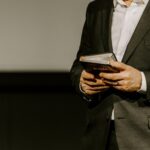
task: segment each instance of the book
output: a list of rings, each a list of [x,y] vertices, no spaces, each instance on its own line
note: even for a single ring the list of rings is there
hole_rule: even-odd
[[[110,64],[110,60],[118,61],[117,60],[115,56],[115,54],[111,53],[103,53],[101,54],[91,55],[81,56],[79,60],[82,64],[85,69],[86,70],[90,72],[93,72],[95,74],[99,74],[101,72],[115,72],[113,73],[120,72],[115,68],[113,68]]]

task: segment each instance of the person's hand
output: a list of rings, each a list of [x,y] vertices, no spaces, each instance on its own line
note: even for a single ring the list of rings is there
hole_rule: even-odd
[[[93,95],[98,93],[103,92],[109,88],[109,86],[105,83],[104,83],[102,79],[98,78],[94,78],[96,77],[91,73],[87,72],[85,70],[81,73],[80,82],[80,86],[82,91],[88,95]]]
[[[141,86],[142,80],[141,72],[138,70],[130,66],[120,62],[115,61],[111,61],[110,63],[112,67],[113,67],[119,70],[121,72],[117,73],[101,73],[98,75],[102,78],[104,78],[104,82],[114,87],[115,89],[127,92],[134,92],[140,90]]]

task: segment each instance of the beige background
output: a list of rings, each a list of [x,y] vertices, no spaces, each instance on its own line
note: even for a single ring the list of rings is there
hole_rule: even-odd
[[[0,0],[0,71],[67,71],[69,70],[74,59],[79,46],[79,44],[83,23],[84,23],[86,6],[90,0]]]

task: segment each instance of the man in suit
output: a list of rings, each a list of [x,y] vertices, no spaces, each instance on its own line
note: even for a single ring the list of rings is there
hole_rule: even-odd
[[[87,125],[83,139],[83,149],[88,150],[150,150],[150,4],[149,0],[95,0],[88,5],[86,16],[86,20],[84,26],[79,50],[76,59],[73,64],[71,71],[71,77],[73,85],[78,92],[88,104],[87,119]],[[118,62],[112,61],[110,62],[111,66],[119,70],[119,73],[106,73],[102,72],[97,76],[85,70],[79,61],[80,56],[94,54],[105,53],[112,52],[116,55]]]

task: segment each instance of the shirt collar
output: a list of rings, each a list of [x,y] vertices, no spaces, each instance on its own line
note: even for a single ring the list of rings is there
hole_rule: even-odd
[[[116,3],[121,3],[119,4],[124,5],[124,1],[122,0],[113,0],[114,6],[114,7],[118,4]],[[147,0],[133,0],[134,3],[139,4],[145,4],[145,1]]]

